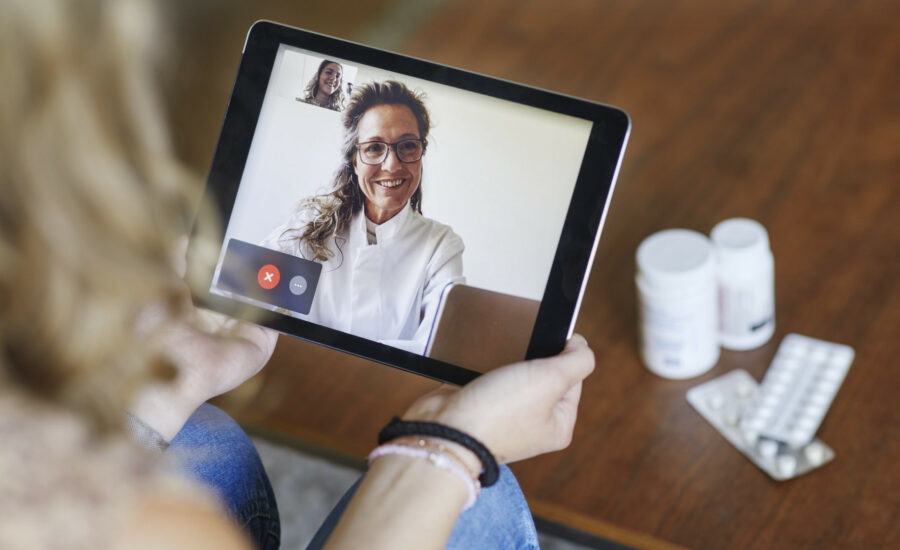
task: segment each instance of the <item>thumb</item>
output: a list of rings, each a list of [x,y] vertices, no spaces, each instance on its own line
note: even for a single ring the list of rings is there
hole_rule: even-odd
[[[583,380],[592,373],[595,367],[595,361],[594,354],[584,337],[578,334],[574,334],[560,354],[554,357],[545,359],[564,379],[566,389],[570,388]]]

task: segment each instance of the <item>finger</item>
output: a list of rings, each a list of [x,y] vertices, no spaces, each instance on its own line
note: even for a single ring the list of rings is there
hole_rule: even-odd
[[[559,391],[564,391],[584,379],[593,372],[595,365],[594,354],[581,336],[573,337],[565,349],[559,355],[544,360],[555,370],[562,379],[563,388]]]

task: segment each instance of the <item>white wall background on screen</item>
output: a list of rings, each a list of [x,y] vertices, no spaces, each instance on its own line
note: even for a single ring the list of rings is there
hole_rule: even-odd
[[[452,227],[465,243],[464,268],[468,284],[476,287],[541,300],[591,128],[591,122],[552,113],[364,66],[357,64],[356,85],[390,79],[402,80],[411,88],[423,90],[434,125],[424,163],[423,184],[423,214]],[[341,129],[340,113],[294,101],[290,94],[284,94],[299,73],[300,55],[282,46],[270,84],[270,92],[266,96],[226,238],[234,237],[250,242],[260,242],[293,211],[302,198],[328,190],[334,172],[340,162]]]

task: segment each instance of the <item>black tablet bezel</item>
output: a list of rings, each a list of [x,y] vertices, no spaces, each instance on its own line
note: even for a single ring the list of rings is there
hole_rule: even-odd
[[[561,351],[571,332],[601,228],[606,215],[631,125],[628,115],[621,109],[522,85],[266,21],[258,21],[249,31],[204,192],[217,208],[223,222],[230,219],[278,49],[283,44],[453,87],[588,120],[593,123],[582,165],[578,175],[527,353],[528,358],[551,356]],[[288,335],[438,380],[461,385],[477,377],[480,373],[306,321],[259,309],[252,321]],[[208,287],[196,296],[198,304],[227,314],[241,316],[248,306],[209,292]],[[199,271],[200,280],[212,282],[215,266],[190,263],[188,268]]]

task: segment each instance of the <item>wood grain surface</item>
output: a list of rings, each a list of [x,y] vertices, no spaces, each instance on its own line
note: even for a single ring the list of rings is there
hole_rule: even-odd
[[[900,359],[900,29],[900,2],[798,1],[482,1],[443,2],[399,43],[400,52],[625,108],[635,124],[577,326],[596,352],[598,369],[585,385],[574,442],[568,449],[513,466],[537,515],[639,548],[755,549],[798,548],[900,548]],[[647,372],[637,356],[633,254],[642,239],[663,228],[684,227],[707,233],[717,221],[736,216],[755,218],[768,229],[775,258],[777,329],[771,343],[750,352],[724,352],[717,366],[703,377],[686,381],[663,380]],[[732,447],[687,404],[684,393],[692,386],[739,367],[760,380],[782,336],[790,331],[847,344],[856,349],[856,359],[818,435],[836,451],[835,461],[812,473],[781,484],[771,480]],[[283,337],[273,360],[255,384],[259,391],[248,406],[231,408],[247,423],[360,457],[372,448],[379,427],[436,383]],[[365,22],[303,24],[303,17],[288,12],[285,22],[353,38]],[[181,144],[189,159],[205,146],[211,154],[216,132],[194,136],[199,148]]]

